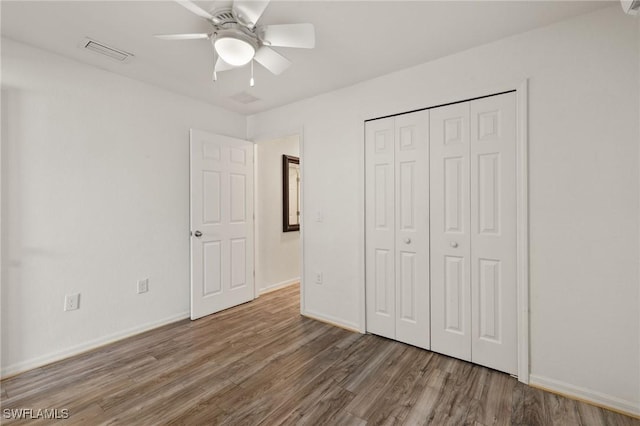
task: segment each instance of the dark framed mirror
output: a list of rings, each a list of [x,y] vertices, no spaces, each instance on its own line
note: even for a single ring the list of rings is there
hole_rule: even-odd
[[[300,227],[300,171],[299,158],[293,156],[283,155],[282,182],[283,180],[283,232],[299,231]]]

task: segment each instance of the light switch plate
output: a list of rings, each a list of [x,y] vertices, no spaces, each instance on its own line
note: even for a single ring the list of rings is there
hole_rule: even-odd
[[[137,293],[139,294],[148,292],[149,288],[149,279],[147,278],[140,280],[137,283]]]
[[[74,294],[70,294],[65,296],[64,307],[64,311],[70,311],[79,309],[79,300],[80,296],[79,292]]]

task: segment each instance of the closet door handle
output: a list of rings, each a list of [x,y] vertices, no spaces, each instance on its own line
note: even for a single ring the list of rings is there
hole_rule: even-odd
[[[458,243],[454,241],[450,243],[450,245],[452,248],[456,248],[458,247]]]
[[[404,242],[406,243],[404,244],[409,244],[411,243],[411,239],[409,238],[405,238]]]

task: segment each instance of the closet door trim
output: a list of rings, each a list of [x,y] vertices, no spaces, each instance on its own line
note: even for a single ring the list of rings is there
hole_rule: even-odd
[[[516,91],[516,257],[518,334],[517,338],[518,354],[518,381],[529,385],[530,366],[529,351],[529,283],[529,209],[528,202],[529,198],[528,169],[529,160],[528,155],[528,79],[524,79],[519,85]]]

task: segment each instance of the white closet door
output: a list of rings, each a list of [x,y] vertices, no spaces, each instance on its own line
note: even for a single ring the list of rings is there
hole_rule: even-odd
[[[429,324],[430,317],[429,308],[429,188],[428,160],[429,134],[429,111],[421,111],[395,117],[395,176],[396,236],[395,240],[396,254],[396,277],[395,281],[396,307],[396,340],[427,349],[430,347]]]
[[[516,96],[514,92],[471,102],[471,138],[470,143],[471,165],[471,249],[472,348],[472,362],[513,374],[517,374],[517,333],[516,242],[516,186],[515,163],[516,129],[515,124]]]
[[[394,118],[389,118],[369,122],[365,124],[366,210],[366,325],[367,331],[389,338],[395,339],[395,226],[394,210],[395,202],[394,179]]]
[[[471,360],[470,247],[470,189],[469,160],[469,102],[432,109],[430,113],[430,173],[431,219],[430,223],[431,241],[431,350],[466,360]]]

